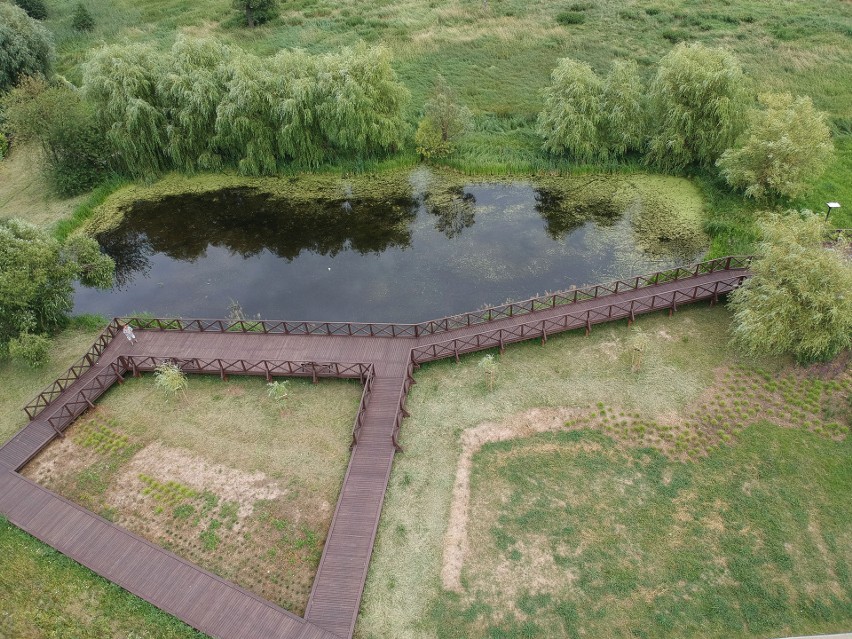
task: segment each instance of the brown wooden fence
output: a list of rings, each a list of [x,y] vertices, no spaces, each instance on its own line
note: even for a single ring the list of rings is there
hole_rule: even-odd
[[[120,330],[116,321],[114,319],[102,332],[94,343],[84,355],[68,369],[68,371],[46,388],[23,408],[30,419],[34,418],[71,384],[77,380],[95,364],[108,345]]]
[[[412,338],[446,332],[470,326],[527,314],[537,311],[580,302],[722,271],[747,269],[751,261],[751,256],[730,256],[685,266],[676,267],[646,275],[570,290],[415,324],[393,323],[320,322],[296,321],[196,319],[127,317],[120,320],[142,330],[164,330],[186,332],[236,332],[266,334],[381,337],[396,338]]]
[[[676,310],[678,304],[693,302],[702,299],[715,300],[719,295],[729,292],[741,284],[745,276],[740,275],[708,285],[699,285],[624,301],[605,304],[579,312],[569,312],[541,320],[517,324],[507,328],[481,332],[441,342],[413,348],[410,355],[412,363],[417,364],[453,356],[458,360],[459,355],[497,346],[502,350],[505,344],[539,337],[545,342],[549,334],[574,329],[585,328],[588,334],[593,324],[626,318],[632,322],[636,314],[667,309]]]

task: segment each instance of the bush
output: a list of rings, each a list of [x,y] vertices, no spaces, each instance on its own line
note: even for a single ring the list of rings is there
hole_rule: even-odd
[[[9,342],[9,353],[12,358],[26,363],[35,368],[43,366],[49,361],[50,345],[51,345],[48,336],[28,333],[23,333]]]
[[[742,115],[748,99],[743,72],[736,58],[726,50],[710,48],[696,43],[678,45],[662,59],[655,77],[650,86],[651,116],[656,128],[651,134],[646,162],[665,170],[681,170],[692,163],[709,168],[733,142],[742,129]]]
[[[102,180],[108,170],[108,151],[106,143],[91,106],[83,100],[79,91],[63,86],[50,86],[42,79],[27,78],[3,99],[8,128],[20,139],[38,141],[44,153],[48,177],[57,193],[63,196],[74,195],[89,190]]]
[[[815,109],[809,97],[793,97],[789,94],[764,94],[759,99],[762,109],[755,109],[750,114],[748,127],[744,138],[736,148],[727,150],[717,162],[722,174],[732,187],[744,189],[746,196],[758,199],[765,199],[779,196],[792,199],[804,194],[832,160],[833,150],[830,133],[824,114]]]
[[[257,25],[265,23],[277,17],[279,12],[279,0],[233,0],[233,8],[241,13],[241,19],[244,25],[253,28]]]
[[[759,224],[763,237],[756,260],[751,265],[752,277],[730,295],[729,305],[734,313],[733,335],[735,344],[749,354],[793,355],[799,362],[831,359],[841,351],[852,347],[852,266],[843,253],[845,248],[831,249],[823,247],[827,225],[816,216],[806,212],[802,217],[789,213],[786,217],[770,216]]]
[[[111,284],[112,260],[100,252],[94,240],[82,237],[67,245],[62,245],[45,231],[22,220],[0,220],[0,346],[24,333],[42,333],[51,331],[64,323],[72,306],[73,283],[78,277],[84,284],[102,286]]]
[[[9,150],[9,144],[8,139],[4,133],[0,131],[0,160],[4,159],[7,154]]]
[[[561,25],[567,26],[568,25],[576,25],[585,23],[586,16],[582,13],[578,11],[568,11],[559,13],[556,17],[556,21]]]
[[[188,381],[186,375],[176,364],[169,362],[165,362],[156,367],[155,372],[155,385],[162,390],[170,397],[174,398],[179,393],[184,393],[188,385]]]
[[[436,84],[431,96],[425,105],[424,115],[419,124],[415,136],[415,143],[419,154],[425,158],[440,157],[450,154],[454,149],[453,141],[472,128],[473,117],[470,111],[466,106],[459,104],[443,77],[439,75],[436,80]]]
[[[0,2],[0,93],[16,85],[23,77],[33,75],[49,75],[54,55],[52,39],[48,31],[38,22],[27,15],[25,11],[11,4]]]
[[[81,2],[76,5],[71,24],[74,29],[78,31],[89,31],[93,30],[95,26],[95,22],[93,17],[84,4]]]
[[[47,8],[43,0],[15,0],[15,3],[22,9],[32,18],[38,20],[45,20],[48,16]]]

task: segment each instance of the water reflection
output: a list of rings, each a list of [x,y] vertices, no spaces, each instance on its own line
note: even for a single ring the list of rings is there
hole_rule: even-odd
[[[116,286],[110,293],[78,289],[74,311],[120,315],[142,310],[159,315],[223,317],[231,300],[237,300],[249,315],[270,318],[369,321],[418,321],[501,302],[660,267],[684,259],[682,243],[675,242],[679,251],[648,253],[637,238],[634,220],[642,216],[641,198],[610,198],[580,181],[573,190],[519,183],[429,185],[418,187],[413,179],[410,187],[391,197],[365,198],[346,190],[338,197],[307,202],[284,200],[246,188],[166,198],[155,202],[137,202],[119,227],[98,238],[117,264]],[[697,257],[698,250],[691,246],[688,257]]]

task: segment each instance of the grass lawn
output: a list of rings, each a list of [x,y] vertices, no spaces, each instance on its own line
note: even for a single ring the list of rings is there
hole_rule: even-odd
[[[23,470],[25,476],[194,562],[300,615],[304,610],[349,458],[352,423],[360,400],[361,385],[347,380],[324,380],[315,386],[308,380],[289,380],[289,396],[283,409],[267,396],[265,379],[233,377],[227,385],[216,378],[193,375],[185,395],[169,401],[155,386],[152,375],[116,387],[67,431],[68,436],[51,444]]]
[[[481,355],[423,366],[406,405],[413,416],[402,426],[404,452],[395,462],[356,633],[359,638],[489,636],[599,636],[605,626],[621,637],[639,625],[648,636],[704,636],[695,619],[710,615],[714,636],[767,634],[846,627],[852,622],[846,571],[851,569],[848,538],[839,523],[848,521],[849,456],[850,382],[848,363],[833,371],[790,369],[790,362],[742,360],[728,345],[729,313],[722,307],[697,306],[682,309],[670,319],[663,314],[639,318],[637,325],[651,339],[638,372],[632,372],[632,333],[623,324],[595,327],[590,337],[575,333],[509,347],[501,361],[493,393],[476,367]],[[728,563],[705,576],[720,579],[727,590],[705,589],[701,597],[689,590],[709,568],[698,560],[716,552]],[[660,536],[677,523],[682,545],[694,559],[680,568]],[[456,497],[468,481],[461,560],[452,547],[458,535]],[[728,536],[702,540],[702,521],[712,515]],[[765,567],[771,543],[789,538],[788,558],[770,556],[774,563]],[[519,475],[492,461],[517,448]],[[612,525],[584,526],[578,519],[597,509]],[[821,534],[811,535],[801,509],[811,508]],[[733,500],[748,476],[753,497]],[[690,596],[690,608],[672,608],[677,594]],[[641,518],[634,498],[640,489],[647,491]],[[757,605],[763,593],[752,588],[763,581],[772,598]],[[669,501],[656,525],[651,506]],[[594,531],[584,551],[577,552],[584,530]],[[796,449],[795,463],[787,463],[778,451]],[[671,521],[681,506],[691,519]],[[458,583],[446,578],[455,560]],[[722,600],[733,611],[723,624]],[[709,478],[731,478],[726,485],[715,485]],[[767,512],[759,512],[764,497],[773,505]],[[722,492],[730,498],[724,506],[715,503]],[[643,611],[632,626],[630,620],[638,605]],[[793,584],[782,600],[780,584]],[[751,557],[761,541],[767,550]],[[752,535],[734,536],[747,525]],[[672,476],[668,485],[651,479]],[[814,556],[817,542],[826,554]]]

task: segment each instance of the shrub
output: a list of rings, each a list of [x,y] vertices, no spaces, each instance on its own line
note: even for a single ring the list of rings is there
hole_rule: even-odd
[[[54,55],[52,39],[48,31],[38,22],[29,16],[21,9],[11,4],[0,2],[0,93],[16,85],[23,77],[31,75],[49,75],[52,65]]]
[[[184,393],[188,383],[186,375],[177,365],[171,362],[165,362],[156,367],[155,372],[155,383],[157,387],[164,391],[168,396],[172,398],[176,397],[178,393]]]
[[[44,365],[49,361],[50,345],[50,341],[48,336],[28,333],[23,333],[9,342],[9,354],[14,359],[22,361],[34,368],[40,367]]]
[[[743,72],[736,58],[726,50],[710,48],[696,43],[678,45],[662,59],[655,77],[650,86],[651,117],[656,126],[651,134],[646,161],[665,170],[680,170],[691,164],[708,167],[713,165],[726,148],[730,147],[742,128],[742,116],[748,98]]]
[[[0,131],[0,160],[4,159],[7,154],[9,150],[9,144],[8,139],[4,133]]]
[[[789,94],[764,94],[759,99],[762,109],[751,110],[748,127],[744,138],[736,148],[728,149],[717,162],[722,174],[732,187],[744,189],[746,196],[758,199],[774,197],[796,198],[805,193],[809,187],[823,172],[832,159],[833,149],[830,132],[823,114],[815,109],[809,97],[794,97]]]
[[[64,86],[49,86],[44,80],[27,78],[3,100],[8,127],[22,140],[31,139],[38,142],[44,154],[48,177],[57,192],[64,197],[89,190],[102,180],[108,169],[108,150],[91,105],[85,102],[78,91]]]
[[[288,380],[277,380],[267,384],[267,396],[278,404],[279,408],[283,408],[289,396],[288,390],[289,382]]]
[[[568,11],[566,12],[560,12],[556,17],[556,21],[561,25],[567,26],[570,25],[577,25],[585,23],[586,16],[582,12],[576,11]]]
[[[63,246],[45,231],[22,220],[0,220],[0,346],[24,333],[38,333],[47,332],[63,324],[72,306],[73,282],[78,276],[85,284],[104,285],[114,265],[110,258],[100,253],[94,240],[83,238],[76,239],[73,246]]]
[[[729,304],[734,314],[733,336],[735,344],[750,354],[791,354],[800,362],[830,359],[843,350],[852,347],[852,267],[841,249],[823,248],[827,225],[817,217],[806,212],[802,217],[789,213],[786,217],[770,216],[759,224],[763,237],[757,257],[751,265],[752,277],[731,294]]]
[[[494,379],[499,369],[499,363],[492,354],[486,354],[479,362],[477,366],[483,373],[488,385],[489,391],[493,391]]]
[[[419,154],[425,158],[440,157],[451,153],[454,149],[453,141],[472,128],[473,117],[470,111],[466,106],[459,104],[443,77],[439,75],[436,80],[435,87],[431,96],[425,105],[424,115],[419,124],[415,136],[415,143]]]
[[[43,0],[15,0],[15,3],[22,9],[32,18],[38,20],[45,20],[48,16],[47,8]]]
[[[71,24],[74,29],[78,31],[90,31],[94,29],[95,25],[94,18],[84,4],[81,2],[76,5]]]

